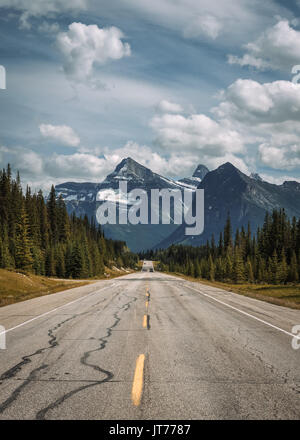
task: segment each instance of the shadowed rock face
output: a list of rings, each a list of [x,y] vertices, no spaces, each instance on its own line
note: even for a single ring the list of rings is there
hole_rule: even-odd
[[[209,169],[204,165],[200,164],[196,169],[191,177],[180,179],[178,182],[182,184],[196,188],[203,179],[205,176],[209,171]]]
[[[284,208],[289,217],[300,217],[300,183],[296,182],[285,182],[281,185],[274,185],[259,179],[247,176],[240,171],[230,163],[226,163],[215,170],[207,173],[203,180],[198,187],[205,190],[205,225],[203,234],[198,236],[191,237],[185,236],[185,231],[186,225],[180,225],[176,231],[169,237],[158,245],[158,247],[167,247],[173,243],[178,243],[196,245],[202,244],[214,234],[216,240],[218,240],[219,234],[223,229],[229,211],[232,223],[233,231],[238,227],[247,227],[249,221],[252,231],[255,231],[258,226],[262,225],[266,212],[274,209]]]
[[[253,179],[260,181],[264,181],[263,180],[260,176],[259,174],[255,173],[251,173],[250,177]]]
[[[204,165],[200,164],[196,169],[192,177],[196,178],[200,178],[202,181],[203,179],[209,171],[209,169]]]

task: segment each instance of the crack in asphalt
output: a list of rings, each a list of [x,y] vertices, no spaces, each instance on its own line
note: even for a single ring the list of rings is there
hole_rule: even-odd
[[[14,378],[22,369],[26,365],[32,362],[32,357],[39,355],[43,353],[48,350],[58,346],[57,338],[53,333],[68,322],[80,316],[91,313],[90,309],[86,311],[78,314],[75,314],[59,323],[54,327],[48,330],[48,335],[50,338],[48,341],[49,346],[41,348],[30,354],[22,357],[22,361],[18,363],[5,372],[0,376],[0,386],[2,383],[2,381],[8,380]],[[49,366],[44,364],[37,368],[32,370],[29,374],[28,378],[15,390],[12,393],[4,402],[0,404],[0,414],[2,414],[17,398],[21,392],[32,380],[35,376],[37,372]],[[100,304],[106,300],[106,297],[92,306],[94,307]]]
[[[0,409],[0,413],[3,413],[18,397],[22,391],[31,381],[35,379],[37,373],[43,369],[47,368],[47,365],[44,364],[39,367],[31,371],[28,377],[20,386],[16,388],[8,398],[1,404]]]
[[[84,353],[81,358],[80,361],[84,366],[89,367],[100,373],[105,375],[106,377],[100,381],[95,381],[87,385],[83,385],[70,391],[59,398],[50,404],[46,407],[37,412],[36,419],[40,420],[44,420],[48,412],[56,408],[63,403],[68,399],[74,395],[80,392],[89,388],[97,386],[110,381],[114,378],[114,374],[110,371],[100,367],[99,365],[90,363],[88,361],[89,357],[94,353],[105,349],[106,346],[114,328],[118,325],[121,319],[118,313],[126,311],[130,308],[131,304],[137,300],[137,297],[130,297],[126,295],[128,298],[132,298],[131,300],[119,308],[119,310],[113,314],[114,322],[111,326],[106,329],[107,332],[105,336],[98,339],[100,345],[96,349],[90,350]]]
[[[25,365],[31,362],[31,358],[37,355],[41,354],[45,351],[50,349],[58,345],[56,338],[52,333],[64,324],[72,319],[80,315],[74,315],[69,318],[63,321],[56,325],[53,329],[49,329],[48,332],[48,336],[50,336],[50,338],[48,342],[49,346],[41,348],[30,354],[22,357],[22,361],[15,365],[5,372],[0,376],[0,383],[4,380],[10,379],[14,377],[23,367]],[[2,404],[0,407],[0,411],[1,413],[1,408]]]

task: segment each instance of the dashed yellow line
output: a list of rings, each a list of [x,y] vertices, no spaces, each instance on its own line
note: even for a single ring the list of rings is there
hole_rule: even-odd
[[[145,305],[146,303],[146,309],[148,309],[149,303],[149,301],[146,301]]]
[[[147,315],[144,315],[143,320],[143,328],[147,328],[148,326],[148,319]]]
[[[135,406],[139,406],[141,401],[142,394],[143,388],[143,382],[144,368],[145,356],[144,354],[140,354],[137,359],[136,363],[136,367],[134,377],[131,395],[132,401]]]

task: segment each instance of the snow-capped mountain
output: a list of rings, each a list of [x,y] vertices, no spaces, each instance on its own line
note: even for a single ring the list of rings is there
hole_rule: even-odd
[[[102,202],[109,201],[116,203],[118,213],[120,209],[129,209],[133,205],[134,201],[126,198],[126,195],[119,194],[119,182],[127,182],[127,191],[128,193],[137,188],[142,189],[147,192],[148,198],[150,202],[151,189],[166,189],[170,190],[174,189],[194,191],[195,186],[187,185],[179,181],[177,182],[153,172],[148,168],[128,157],[120,162],[112,173],[107,176],[103,182],[99,183],[78,183],[68,182],[56,186],[56,190],[57,196],[62,195],[67,207],[69,213],[75,213],[78,217],[87,214],[89,218],[95,218],[97,208]],[[134,251],[151,248],[171,234],[176,229],[178,225],[172,224],[173,217],[172,212],[174,206],[171,202],[171,224],[150,225],[150,217],[148,225],[133,225],[129,224],[123,225],[118,224],[114,225],[104,225],[103,228],[106,237],[121,240],[125,240],[130,248]],[[149,216],[151,211],[149,205]]]
[[[65,183],[56,186],[57,195],[63,195],[69,213],[75,213],[78,217],[87,214],[89,218],[94,218],[98,205],[108,200],[113,201],[119,209],[129,209],[134,202],[119,195],[119,181],[127,182],[128,192],[136,188],[144,189],[147,193],[150,201],[151,189],[173,189],[188,190],[194,193],[196,187],[205,190],[205,223],[203,235],[193,237],[185,235],[186,225],[163,224],[155,225],[134,225],[128,224],[104,225],[103,229],[107,237],[124,240],[133,251],[144,250],[156,247],[166,247],[174,243],[179,243],[196,245],[201,244],[214,234],[217,241],[219,233],[223,228],[228,212],[230,212],[233,230],[238,227],[245,226],[250,222],[253,231],[262,224],[267,211],[271,212],[275,208],[285,208],[287,215],[300,217],[300,183],[295,181],[287,181],[280,185],[271,184],[262,180],[259,175],[253,174],[249,176],[245,175],[230,163],[224,164],[215,170],[209,172],[205,166],[199,165],[191,178],[187,178],[176,181],[163,177],[128,157],[122,161],[110,175],[101,183]],[[174,206],[171,203],[171,213]],[[172,221],[174,213],[170,215]]]

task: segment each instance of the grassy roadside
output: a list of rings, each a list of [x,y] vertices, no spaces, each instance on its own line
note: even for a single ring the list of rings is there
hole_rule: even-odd
[[[34,275],[5,270],[6,269],[0,269],[0,307],[41,296],[47,295],[82,286],[92,283],[100,279],[110,279],[130,273],[128,271],[115,269],[106,269],[105,275],[101,278],[85,280],[65,280]]]
[[[300,309],[300,284],[292,285],[283,285],[253,284],[234,284],[214,281],[214,282],[202,279],[198,279],[178,273],[169,273],[170,275],[174,275],[187,280],[204,284],[220,288],[232,292],[264,301],[274,304],[295,309]]]

